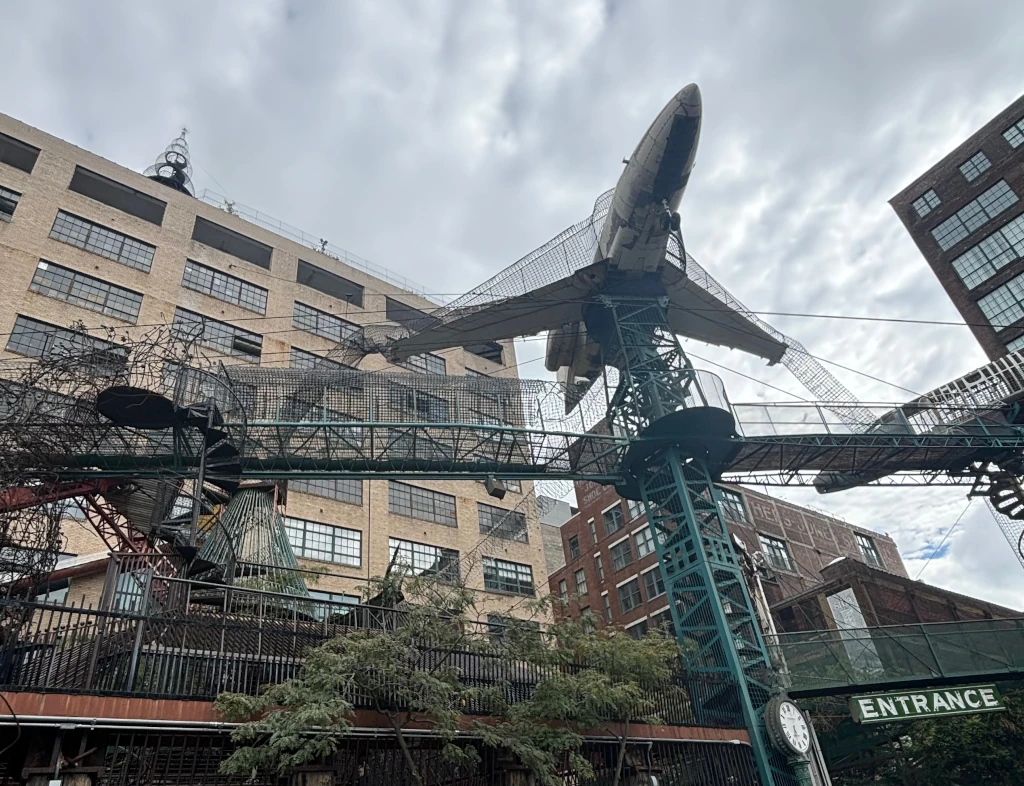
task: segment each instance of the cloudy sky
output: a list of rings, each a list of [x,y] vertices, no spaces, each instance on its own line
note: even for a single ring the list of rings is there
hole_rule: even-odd
[[[688,250],[752,310],[945,320],[958,318],[886,201],[1024,90],[1024,19],[1018,3],[917,2],[787,3],[579,0],[295,2],[0,2],[1,111],[134,169],[144,169],[184,124],[190,129],[196,184],[252,206],[444,294],[464,292],[589,213],[595,196],[613,185],[627,156],[655,114],[680,86],[695,80],[702,88],[705,116],[698,163],[681,211]],[[935,549],[967,504],[962,490],[865,489],[827,497],[789,488],[781,496],[817,505],[896,538],[912,576],[1024,610],[1024,573],[981,501],[974,503],[940,549]],[[985,362],[965,327],[766,317],[818,355],[912,391],[925,391]],[[730,353],[694,345],[697,355],[806,396],[788,373]],[[832,367],[845,384],[864,401],[901,400],[908,392]],[[737,375],[721,371],[734,401],[786,397]],[[538,342],[525,342],[521,375],[540,376]]]

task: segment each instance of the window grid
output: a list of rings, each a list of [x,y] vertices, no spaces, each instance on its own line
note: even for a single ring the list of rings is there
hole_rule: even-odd
[[[980,151],[960,165],[959,169],[968,182],[972,182],[992,166],[990,162],[983,151]]]
[[[394,481],[389,481],[389,513],[396,514],[453,527],[457,526],[455,497],[450,495]]]
[[[748,521],[746,510],[743,498],[741,494],[729,489],[716,487],[719,497],[719,505],[720,511],[724,517],[728,520],[738,521],[743,522]]]
[[[648,633],[648,620],[641,620],[626,629],[626,633],[632,638],[639,641]]]
[[[992,292],[978,300],[978,306],[994,328],[998,330],[1010,326],[1024,316],[1024,274],[1020,274]]]
[[[605,581],[605,575],[600,555],[595,555],[594,557],[595,565],[599,579],[599,582],[603,584]]]
[[[623,527],[625,523],[621,504],[617,504],[613,507],[602,514],[606,535],[610,535]]]
[[[586,595],[588,591],[586,580],[585,572],[582,568],[574,571],[574,578],[576,590],[576,594],[581,595]]]
[[[967,287],[973,289],[996,274],[999,270],[1008,264],[1024,256],[1024,214],[1014,219],[969,249],[965,253],[953,260],[952,265]]]
[[[609,594],[603,595],[603,600],[605,620],[607,624],[611,624],[612,620],[612,611]]]
[[[26,317],[18,315],[6,347],[7,351],[31,357],[43,357],[52,352],[71,352],[76,354],[95,353],[96,367],[101,370],[105,367],[113,372],[122,366],[126,350],[111,342]]]
[[[143,296],[137,293],[40,259],[29,289],[40,294],[132,323],[137,322]]]
[[[860,551],[866,563],[871,566],[880,568],[883,567],[882,560],[875,544],[871,538],[860,533],[855,533],[856,540],[858,544]]]
[[[1024,118],[1023,118],[1003,132],[1003,136],[1013,149],[1024,143]]]
[[[488,589],[528,596],[533,596],[535,592],[533,582],[532,565],[517,563],[494,558],[486,557],[483,560],[484,587]]]
[[[665,594],[666,590],[662,574],[660,568],[656,568],[653,570],[649,571],[643,575],[644,583],[644,587],[648,601]]]
[[[612,564],[613,572],[618,572],[633,563],[633,555],[629,539],[627,538],[609,550],[612,560]]]
[[[519,511],[507,510],[478,502],[478,515],[479,529],[482,534],[490,534],[500,538],[524,543],[528,543],[528,537],[525,514]]]
[[[1007,349],[1011,352],[1019,351],[1024,345],[1024,335],[1021,335],[1006,344]]]
[[[759,533],[759,539],[767,562],[774,567],[783,570],[792,571],[793,567],[786,543],[785,541],[765,535]]]
[[[973,232],[1017,202],[1018,198],[1005,181],[1001,180],[962,208],[955,214],[932,229],[932,235],[942,250],[948,250]]]
[[[362,480],[344,479],[339,478],[331,479],[312,478],[308,479],[294,480],[289,482],[289,490],[335,500],[356,505],[363,505]]]
[[[201,264],[191,260],[187,260],[182,282],[182,286],[205,294],[217,299],[260,314],[266,314],[268,290]]]
[[[389,548],[390,560],[408,569],[415,575],[430,573],[435,574],[446,583],[457,584],[460,579],[460,570],[459,551],[396,538],[389,538]]]
[[[627,613],[639,607],[643,602],[639,580],[635,578],[618,587],[619,602],[623,613]]]
[[[568,542],[568,546],[570,559],[575,559],[580,556],[581,550],[578,536],[572,536]]]
[[[332,371],[343,370],[353,370],[351,367],[331,359],[323,357],[307,351],[292,346],[290,353],[290,366],[293,368],[298,368],[306,370],[328,370]]]
[[[629,521],[632,521],[640,517],[644,512],[643,503],[635,500],[627,500],[626,502],[629,515]]]
[[[642,558],[647,555],[655,551],[654,538],[650,526],[647,526],[633,535],[636,545],[636,549],[638,558]]]
[[[930,189],[911,204],[920,217],[925,217],[942,203],[934,190]]]
[[[595,522],[592,520],[588,521],[588,526],[591,538],[592,544],[595,545],[597,544],[597,538]]]
[[[10,222],[20,200],[21,194],[12,190],[0,186],[0,221]]]
[[[337,526],[286,516],[283,519],[287,536],[297,557],[358,567],[361,563],[361,532]]]
[[[416,355],[398,363],[398,365],[415,372],[420,373],[442,375],[446,375],[446,362],[444,358],[432,354],[426,353],[427,354]]]
[[[147,272],[151,270],[155,247],[141,241],[65,212],[59,211],[50,233],[51,238],[102,256],[132,268]]]
[[[568,594],[567,582],[563,579],[558,582],[559,598],[563,601],[567,600]]]
[[[262,336],[245,330],[178,307],[175,311],[172,327],[178,335],[193,339],[203,345],[221,353],[241,358],[249,362],[258,363],[260,358],[262,349]]]
[[[362,328],[334,315],[295,301],[293,308],[293,327],[339,343],[342,339],[358,341],[362,336]]]

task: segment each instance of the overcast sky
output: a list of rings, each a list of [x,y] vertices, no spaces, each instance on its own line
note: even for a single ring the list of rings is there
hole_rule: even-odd
[[[705,113],[698,163],[681,210],[688,251],[753,310],[952,320],[959,318],[886,201],[1024,90],[1024,18],[1018,2],[883,2],[704,3],[591,1],[337,2],[0,2],[0,49],[4,54],[0,110],[133,169],[144,170],[183,124],[188,126],[197,186],[225,194],[443,293],[461,294],[589,213],[596,196],[614,184],[629,153],[660,108],[682,85],[695,80],[702,89]],[[925,391],[985,362],[967,328],[766,317],[818,355],[914,391]],[[783,490],[782,497],[824,508],[894,537],[914,578],[965,507],[964,490],[865,489],[822,498],[807,490]],[[921,577],[941,586],[1024,609],[1024,573],[981,501],[975,502]],[[694,353],[805,396],[786,371],[696,344]],[[833,368],[862,401],[901,400],[909,393]],[[786,397],[734,374],[721,371],[733,401]],[[521,376],[541,376],[538,341],[521,348]]]

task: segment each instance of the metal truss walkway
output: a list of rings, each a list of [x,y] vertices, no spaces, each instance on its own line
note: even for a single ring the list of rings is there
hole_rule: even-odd
[[[63,477],[143,478],[191,475],[205,456],[208,474],[259,479],[302,477],[486,478],[583,480],[620,486],[627,481],[623,465],[627,452],[657,448],[658,435],[621,436],[608,433],[602,405],[591,412],[578,408],[567,416],[562,407],[564,388],[556,383],[526,380],[324,370],[236,368],[189,377],[190,394],[175,393],[176,401],[214,400],[219,416],[212,429],[188,428],[188,417],[168,428],[138,428],[114,423],[80,406],[36,413],[30,422],[0,423],[0,448],[28,464],[67,467]],[[974,483],[973,463],[998,462],[1024,451],[1024,428],[1009,423],[1000,410],[972,411],[960,406],[930,406],[842,404],[730,404],[722,399],[735,424],[735,435],[691,434],[717,456],[716,471],[732,482],[808,485],[821,475],[853,474],[885,483]],[[847,409],[870,413],[876,423],[865,429],[851,429]]]
[[[780,634],[769,645],[787,666],[791,683],[790,696],[811,697],[1007,680],[1024,679],[1024,618],[1014,618],[904,625]]]

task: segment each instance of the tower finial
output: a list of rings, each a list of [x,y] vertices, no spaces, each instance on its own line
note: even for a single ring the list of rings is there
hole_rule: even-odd
[[[144,175],[171,188],[191,196],[195,196],[191,180],[192,169],[190,163],[190,155],[186,139],[187,127],[183,126],[180,135],[170,143],[165,150],[156,160],[155,164],[145,171]]]

